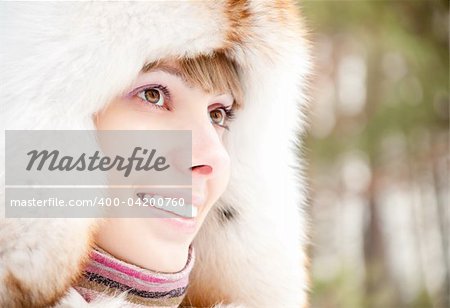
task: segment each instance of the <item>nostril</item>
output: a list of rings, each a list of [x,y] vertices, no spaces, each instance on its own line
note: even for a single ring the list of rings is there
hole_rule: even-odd
[[[200,166],[195,166],[191,168],[193,172],[196,172],[200,174],[207,175],[211,173],[212,171],[212,167],[208,165],[198,165]]]

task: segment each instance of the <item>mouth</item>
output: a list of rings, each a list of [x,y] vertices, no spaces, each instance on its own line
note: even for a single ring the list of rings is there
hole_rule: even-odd
[[[198,214],[198,207],[193,204],[185,204],[184,201],[187,198],[177,198],[170,196],[163,196],[158,194],[146,192],[139,192],[135,194],[144,204],[144,206],[149,206],[170,215],[169,219],[170,218],[175,218],[194,219]],[[183,202],[180,201],[183,200]]]

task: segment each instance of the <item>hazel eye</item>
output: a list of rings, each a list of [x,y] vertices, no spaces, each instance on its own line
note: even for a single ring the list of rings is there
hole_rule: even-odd
[[[143,100],[150,103],[151,104],[159,106],[164,106],[164,95],[161,90],[160,90],[156,88],[149,88],[151,89],[146,89],[141,91],[137,93],[137,96]]]
[[[210,117],[213,124],[216,124],[220,126],[224,126],[226,118],[226,113],[224,109],[217,109],[210,111]]]

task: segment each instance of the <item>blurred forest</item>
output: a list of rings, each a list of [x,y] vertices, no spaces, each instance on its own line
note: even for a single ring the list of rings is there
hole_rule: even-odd
[[[315,75],[311,83],[310,134],[307,139],[306,154],[311,190],[311,245],[310,249],[313,287],[311,303],[313,308],[403,308],[450,307],[449,236],[450,232],[449,183],[449,2],[437,0],[395,1],[311,1],[299,2],[310,29],[310,38],[314,45]]]

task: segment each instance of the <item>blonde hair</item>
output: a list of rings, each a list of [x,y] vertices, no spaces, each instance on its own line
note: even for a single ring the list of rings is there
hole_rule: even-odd
[[[217,93],[230,92],[234,99],[234,108],[238,108],[242,106],[243,102],[243,94],[236,64],[221,52],[216,52],[210,55],[202,55],[192,58],[185,58],[172,60],[176,63],[177,74],[188,83],[199,87],[203,90],[210,93]],[[144,72],[161,67],[166,67],[167,60],[159,60],[145,65],[143,69]]]

